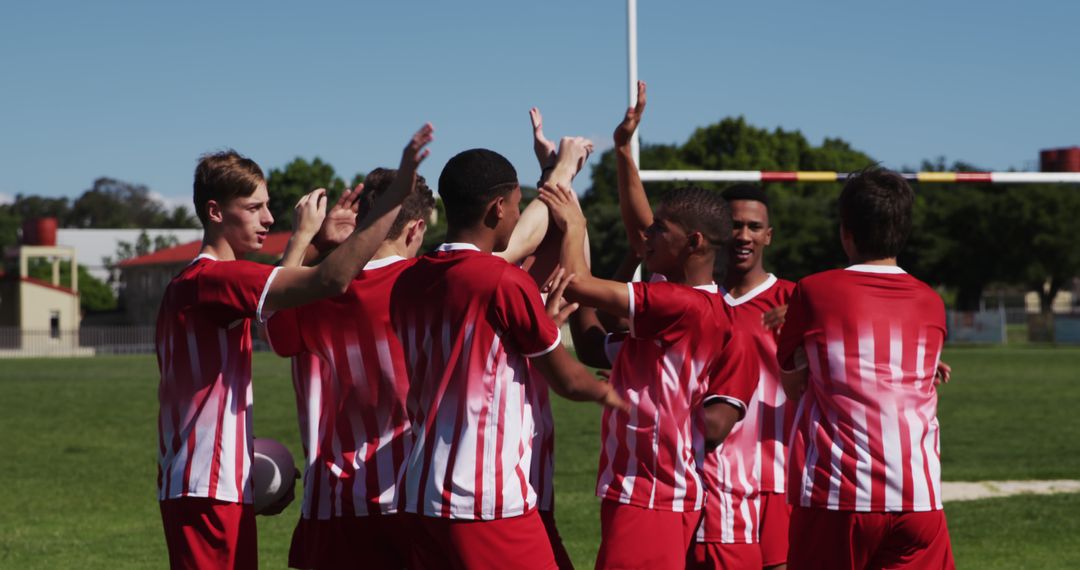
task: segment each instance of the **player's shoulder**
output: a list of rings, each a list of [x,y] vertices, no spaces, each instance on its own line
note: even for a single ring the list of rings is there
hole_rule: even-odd
[[[852,273],[842,269],[831,269],[806,276],[798,281],[797,286],[801,291],[811,290],[824,287],[826,288],[834,286],[839,283],[847,282],[851,279]]]

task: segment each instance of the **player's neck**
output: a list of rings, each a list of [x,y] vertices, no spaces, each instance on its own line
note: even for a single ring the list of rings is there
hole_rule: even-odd
[[[748,271],[744,273],[736,272],[729,269],[728,273],[725,278],[724,287],[733,297],[737,298],[751,291],[762,284],[768,279],[769,275],[764,269],[762,265],[758,264]]]
[[[237,258],[235,251],[225,238],[220,235],[214,235],[207,230],[204,235],[200,253],[210,255],[219,260],[224,261],[231,261]]]
[[[469,243],[474,245],[485,253],[492,253],[496,241],[494,232],[484,228],[456,228],[447,232],[446,243]]]
[[[408,258],[409,256],[406,247],[397,240],[385,240],[380,246],[373,255],[372,260],[381,259],[398,256],[396,257]]]
[[[850,265],[865,265],[888,266],[896,266],[898,265],[896,257],[872,259],[867,259],[856,256],[849,258]]]
[[[711,257],[708,263],[697,263],[692,261],[683,266],[681,275],[665,275],[671,282],[678,283],[694,287],[715,283],[712,267]]]

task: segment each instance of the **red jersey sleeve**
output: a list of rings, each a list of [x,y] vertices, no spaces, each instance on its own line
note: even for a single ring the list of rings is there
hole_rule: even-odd
[[[732,405],[740,410],[740,420],[746,413],[747,407],[756,388],[760,375],[757,359],[751,357],[754,348],[746,336],[737,332],[732,332],[728,341],[722,349],[716,370],[712,373],[704,402],[708,403],[719,399]]]
[[[243,318],[256,318],[260,323],[265,320],[262,309],[266,294],[274,276],[280,268],[242,260],[235,261],[216,261],[208,264],[197,276],[197,295],[198,303],[207,307],[213,316],[221,322],[228,322]]]
[[[497,328],[517,351],[529,358],[543,355],[553,350],[561,340],[561,334],[554,322],[547,314],[538,287],[528,274],[516,267],[508,266],[503,273],[494,292],[490,309],[492,318]]]
[[[781,328],[777,348],[777,359],[782,370],[792,371],[797,368],[794,357],[796,349],[802,346],[804,338],[808,330],[810,317],[808,308],[804,300],[804,291],[802,285],[797,285],[788,301],[788,309],[785,317],[785,321]]]
[[[300,325],[300,308],[291,308],[275,312],[267,321],[266,330],[267,339],[274,352],[280,356],[287,357],[295,356],[308,351],[305,346]]]
[[[694,290],[688,287],[667,282],[646,283],[636,282],[627,284],[629,292],[630,334],[634,338],[659,340],[667,342],[673,341],[683,334],[688,320],[692,320],[694,314],[699,311],[705,299],[700,299]]]

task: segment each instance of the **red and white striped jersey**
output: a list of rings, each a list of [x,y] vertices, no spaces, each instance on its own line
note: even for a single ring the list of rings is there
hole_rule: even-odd
[[[894,266],[855,265],[849,268],[824,272],[804,278],[794,290],[779,341],[778,360],[785,369],[793,369],[795,349],[804,347],[809,367],[808,388],[800,401],[789,446],[788,485],[789,502],[801,506],[863,512],[905,512],[941,510],[939,442],[935,374],[945,336],[945,315],[942,300],[931,288]]]
[[[430,516],[459,519],[490,520],[522,515],[537,506],[537,493],[533,486],[534,446],[541,445],[542,397],[545,388],[532,381],[528,358],[547,354],[560,343],[560,332],[545,311],[538,288],[526,272],[469,244],[445,244],[402,273],[393,290],[390,309],[395,330],[403,346],[410,377],[408,405],[416,441],[405,472],[406,511]]]
[[[764,492],[784,493],[786,446],[794,418],[795,406],[788,404],[779,379],[779,367],[776,357],[778,335],[775,329],[767,329],[762,324],[762,314],[787,303],[796,284],[770,274],[764,283],[737,298],[726,293],[725,300],[732,309],[736,326],[740,330],[746,332],[751,340],[759,367],[760,376],[750,410],[742,423],[745,430],[752,423],[758,439],[757,452],[760,456],[759,489]]]
[[[369,262],[343,295],[275,313],[267,323],[267,338],[277,354],[293,357],[293,379],[306,458],[302,517],[319,519],[399,512],[402,501],[400,483],[406,458],[411,451],[412,437],[405,404],[409,384],[402,350],[390,324],[389,302],[392,288],[398,276],[415,262],[399,257],[389,257]]]
[[[697,288],[665,282],[649,283],[627,283],[630,300],[630,335],[622,340],[612,369],[611,384],[631,407],[629,412],[604,409],[597,493],[601,498],[652,509],[680,512],[701,510],[706,498],[700,470],[704,460],[704,420],[697,412],[709,399],[720,398],[745,411],[757,379],[742,336],[735,334],[726,306],[715,285]]]
[[[203,253],[171,280],[164,293],[157,320],[156,345],[160,375],[159,394],[159,468],[158,483],[160,500],[182,497],[205,497],[227,502],[252,503],[249,469],[252,461],[251,317],[262,319],[262,305],[277,268],[247,261],[220,261]]]
[[[554,468],[555,450],[554,422],[551,407],[549,391],[546,379],[539,372],[532,370],[531,375],[537,394],[536,435],[534,439],[530,481],[537,496],[537,508],[542,511],[553,511],[555,502],[554,489]]]
[[[785,455],[784,438],[789,433],[795,407],[785,405],[786,400],[779,382],[779,368],[776,358],[776,332],[765,327],[761,321],[764,313],[787,302],[794,284],[777,278],[770,274],[764,282],[736,299],[729,292],[724,296],[737,331],[746,337],[759,375],[745,418],[735,426],[722,445],[705,456],[704,478],[709,495],[705,507],[705,514],[696,538],[698,542],[758,543],[759,496],[762,491],[783,492],[783,473]]]

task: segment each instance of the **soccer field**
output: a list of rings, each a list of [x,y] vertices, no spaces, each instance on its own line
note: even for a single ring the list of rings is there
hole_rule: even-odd
[[[0,480],[0,568],[161,568],[167,564],[156,497],[156,363],[152,356],[57,360],[0,360],[0,433],[4,449]],[[944,479],[953,480],[1080,478],[1080,416],[1073,407],[1080,399],[1080,348],[951,348],[944,357],[954,367],[953,382],[941,388],[940,411]],[[957,562],[960,568],[1080,568],[1080,495],[1032,496],[946,504]],[[560,531],[579,568],[591,568],[599,537],[599,501],[593,496],[599,439],[599,407],[556,400],[554,404],[557,439],[557,514]],[[255,357],[255,433],[283,441],[300,459],[296,415],[287,362],[266,353]],[[284,568],[292,529],[299,512],[295,503],[282,516],[258,519],[260,558],[263,568]]]

